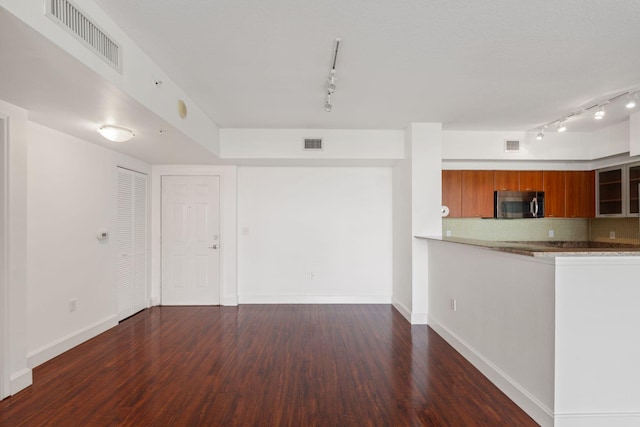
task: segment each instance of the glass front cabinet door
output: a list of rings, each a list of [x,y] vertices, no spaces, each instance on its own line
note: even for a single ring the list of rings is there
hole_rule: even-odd
[[[623,216],[625,213],[623,199],[624,188],[623,184],[624,172],[624,167],[616,167],[612,168],[602,169],[597,171],[597,216]]]
[[[640,208],[639,192],[640,184],[640,163],[636,163],[628,165],[627,181],[628,201],[628,210],[627,214],[630,216],[639,216]]]

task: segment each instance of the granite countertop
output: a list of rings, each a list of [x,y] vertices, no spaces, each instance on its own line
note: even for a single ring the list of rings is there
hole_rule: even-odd
[[[492,241],[444,237],[414,236],[420,238],[444,241],[482,247],[498,251],[529,256],[543,257],[556,256],[640,256],[640,245],[604,242],[578,241]]]

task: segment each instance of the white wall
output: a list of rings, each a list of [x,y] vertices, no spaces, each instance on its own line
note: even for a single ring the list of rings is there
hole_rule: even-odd
[[[389,168],[261,167],[239,167],[238,172],[238,288],[240,303],[390,303],[392,290],[392,209],[391,202],[392,174]]]
[[[394,306],[407,320],[411,322],[412,302],[412,247],[413,241],[412,226],[412,184],[411,161],[411,141],[407,138],[405,145],[406,154],[404,159],[396,163],[393,168],[393,302]]]
[[[556,263],[556,320],[555,399],[556,427],[595,427],[604,426],[627,427],[640,425],[640,341],[638,337],[640,289],[640,256],[612,256],[608,257],[558,257]]]
[[[635,113],[630,116],[630,156],[640,156],[640,113]]]
[[[555,324],[554,269],[553,258],[541,258],[510,254],[449,242],[429,240],[429,325],[502,390],[509,397],[539,423],[544,426],[552,426],[554,410],[554,329]],[[456,312],[450,308],[450,299],[456,299]]]
[[[401,159],[404,153],[403,146],[403,130],[349,130],[327,129],[220,129],[221,157],[227,159]],[[323,150],[309,151],[303,150],[303,138],[323,138]]]
[[[96,145],[30,122],[28,126],[28,263],[27,312],[29,364],[35,366],[116,324],[115,250],[111,239],[100,241],[95,237],[100,230],[107,230],[113,237],[116,209],[116,167],[120,165],[145,173],[150,173],[150,166]],[[71,298],[77,299],[77,311],[69,312],[69,304]]]
[[[489,131],[443,131],[443,149],[442,158],[447,161],[453,161],[470,160],[478,162],[496,160],[510,162],[561,162],[588,161],[604,157],[617,155],[628,152],[630,147],[629,138],[629,121],[620,123],[592,133],[588,132],[567,132],[563,133],[551,132],[546,133],[544,139],[540,141],[535,139],[535,132]],[[508,153],[504,151],[505,139],[520,141],[520,152]],[[540,168],[539,164],[531,168]],[[549,169],[548,166],[541,169]]]
[[[27,178],[27,111],[0,100],[0,114],[8,125],[6,152],[6,163],[1,166],[7,180],[5,190],[5,225],[7,234],[5,261],[7,269],[4,273],[4,288],[2,305],[4,349],[2,356],[3,376],[4,394],[15,394],[32,383],[32,374],[27,365],[27,316],[26,312],[27,298],[26,282],[27,278],[27,202],[26,198]]]
[[[8,160],[7,149],[8,133],[7,126],[8,118],[0,115],[0,314],[0,400],[6,398],[10,393],[10,383],[9,379],[10,375],[8,367],[6,363],[9,360],[6,343],[9,337],[5,337],[8,323],[7,314],[9,311],[9,306],[7,296],[7,291],[8,277],[7,273],[8,263],[8,248],[7,239],[9,227],[7,221],[7,211],[8,207],[7,198],[8,168]]]

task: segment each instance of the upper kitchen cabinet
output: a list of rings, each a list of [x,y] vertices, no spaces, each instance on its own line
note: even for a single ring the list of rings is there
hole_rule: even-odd
[[[593,218],[595,215],[595,173],[592,171],[566,171],[565,176],[566,183],[565,190],[566,208],[565,216],[571,218]]]
[[[493,217],[493,205],[494,171],[488,170],[462,170],[462,217]]]
[[[543,171],[520,171],[519,176],[519,191],[542,191],[543,187]]]
[[[565,171],[543,171],[543,190],[545,193],[545,217],[565,217],[566,212],[565,207],[565,183],[566,175]]]
[[[620,166],[616,167],[603,169],[597,171],[597,216],[623,216],[625,212],[623,198],[624,167]]]
[[[449,213],[448,217],[454,218],[458,218],[462,216],[462,170],[442,170],[442,202],[443,206],[447,206],[449,209]]]
[[[496,170],[494,173],[494,191],[519,191],[520,171],[508,171]]]
[[[629,201],[627,214],[631,216],[638,216],[640,212],[639,188],[640,182],[640,163],[636,163],[627,166],[628,176],[627,182],[628,194],[629,195],[628,199]]]

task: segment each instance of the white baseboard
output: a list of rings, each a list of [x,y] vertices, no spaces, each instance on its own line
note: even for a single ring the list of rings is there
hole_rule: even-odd
[[[117,316],[113,315],[106,318],[84,328],[72,334],[66,336],[50,344],[28,353],[27,358],[27,364],[31,369],[88,340],[113,327],[118,324]]]
[[[640,426],[640,413],[593,413],[591,414],[556,414],[555,427],[600,427],[604,426],[611,427],[635,427]]]
[[[32,385],[33,380],[32,373],[31,369],[26,368],[10,376],[10,394],[14,395],[20,391]]]
[[[504,372],[463,340],[437,321],[433,317],[429,316],[428,321],[429,326],[454,348],[523,410],[543,427],[554,427],[554,415],[553,411],[548,408],[528,392]],[[609,426],[611,424],[600,424]],[[557,423],[555,427],[559,427]]]
[[[156,297],[152,297],[150,301],[150,306],[158,306],[161,304],[161,300],[159,296],[154,296]]]
[[[392,303],[393,307],[410,323],[411,323],[411,313],[409,309],[406,306],[400,302],[396,300],[395,299]]]
[[[232,297],[223,297],[221,300],[221,305],[224,306],[237,306],[238,304],[238,298],[234,296]]]
[[[410,324],[415,325],[423,325],[427,324],[428,320],[427,313],[412,313],[405,305],[395,299],[392,304],[403,316]]]
[[[391,295],[317,295],[295,294],[263,295],[239,295],[239,304],[391,304]]]

